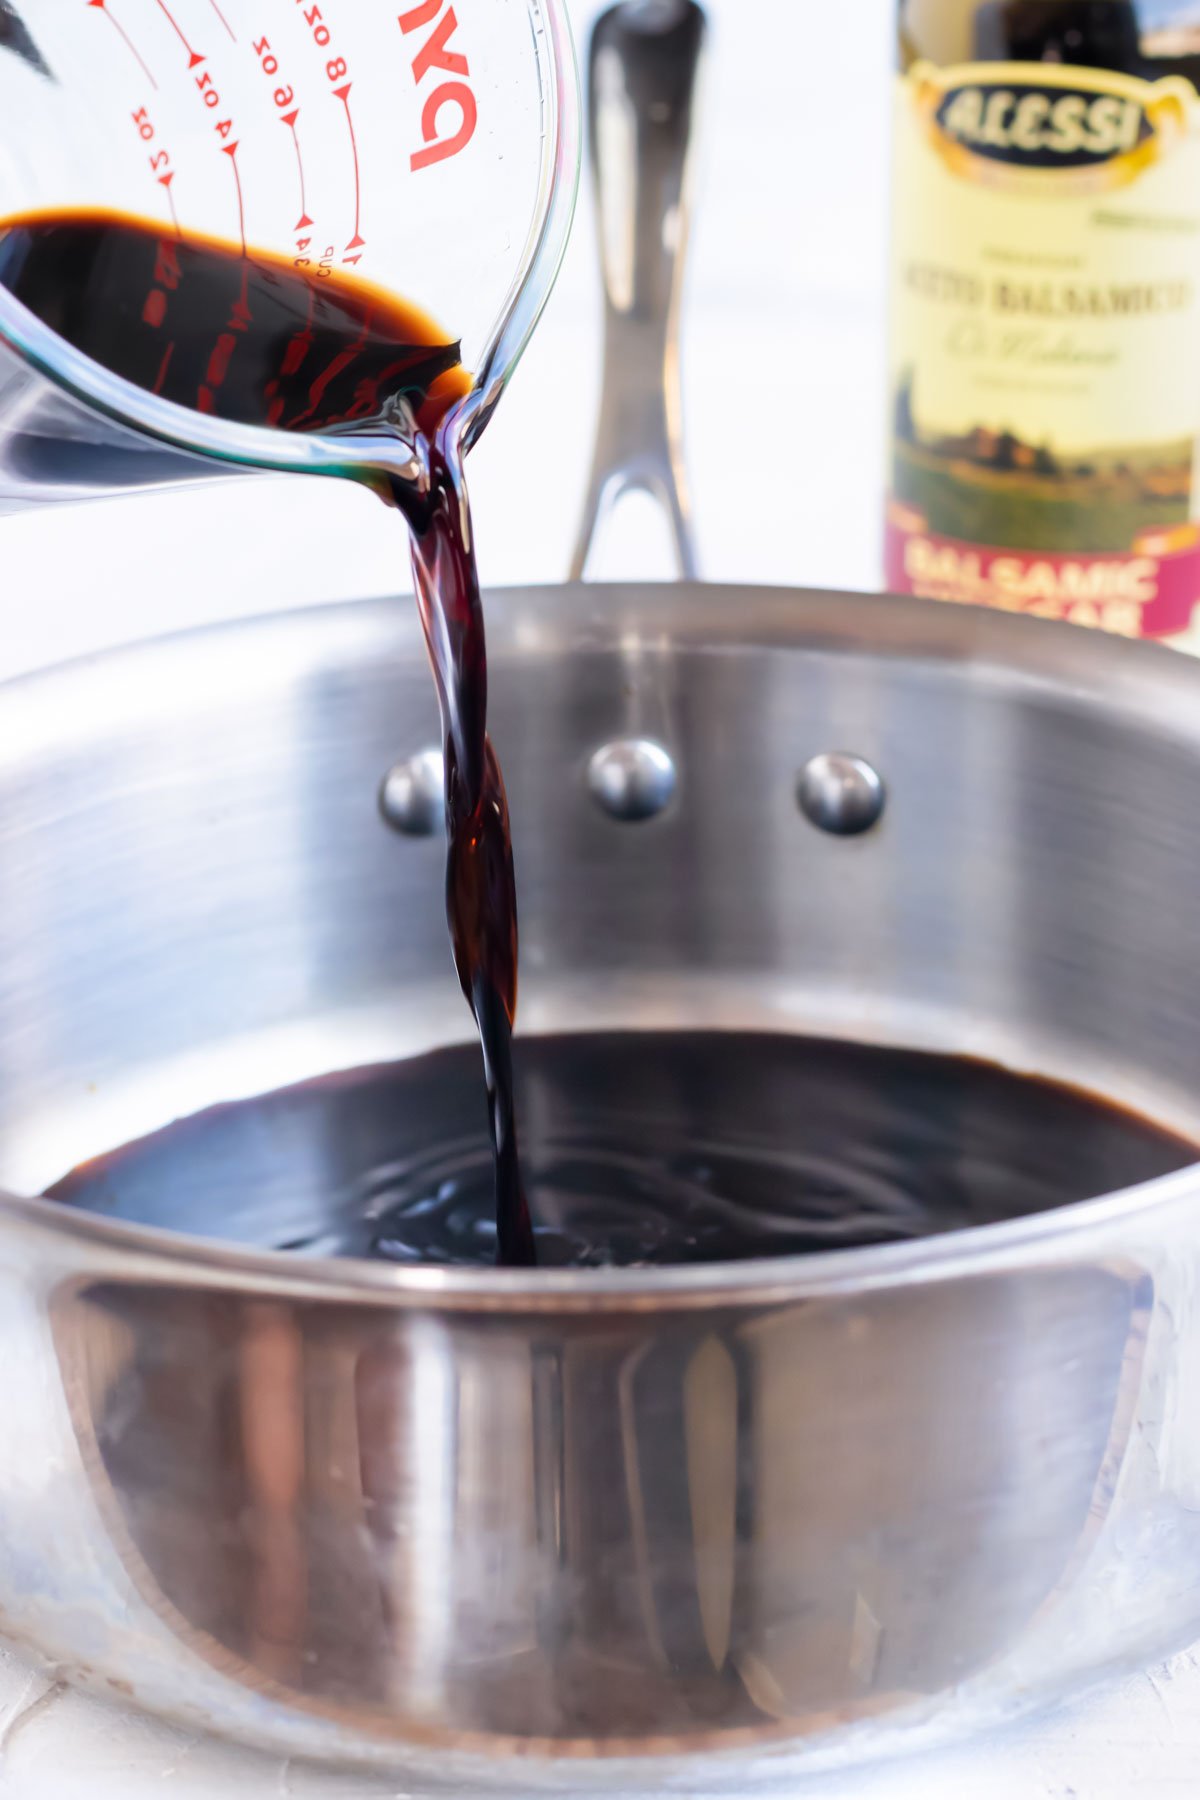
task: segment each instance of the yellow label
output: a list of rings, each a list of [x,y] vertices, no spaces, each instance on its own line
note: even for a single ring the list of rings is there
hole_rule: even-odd
[[[1186,630],[1193,600],[1191,562],[1200,595],[1200,487],[1196,469],[1200,422],[1200,97],[1180,77],[1152,83],[1108,72],[1055,65],[983,63],[941,69],[919,62],[901,79],[896,115],[891,374],[893,462],[888,579],[910,591],[931,591],[912,572],[954,566],[946,547],[979,546],[1008,553],[1000,567],[1005,598],[992,591],[990,565],[972,563],[974,590],[941,595],[1004,604],[1029,590],[1051,616],[1071,616],[1048,597],[1069,557],[1068,585],[1125,606],[1106,617],[1099,599],[1083,622],[1154,636]],[[1089,571],[1088,558],[1123,559],[1102,575]],[[1161,585],[1145,571],[1164,558]]]

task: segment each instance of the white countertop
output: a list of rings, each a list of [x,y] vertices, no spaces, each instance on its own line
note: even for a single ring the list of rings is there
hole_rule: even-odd
[[[709,578],[849,587],[875,586],[883,457],[883,275],[892,0],[709,1],[715,27],[684,345],[688,453],[704,572]],[[247,613],[408,588],[402,537],[382,507],[337,483],[253,478],[102,505],[53,508],[0,520],[0,674],[144,635]],[[816,1800],[1126,1800],[1132,1794],[1193,1796],[1200,1767],[1200,1667],[1192,1655],[1109,1686],[1060,1714],[937,1755],[805,1786]],[[533,348],[472,463],[473,504],[485,578],[491,585],[562,579],[588,468],[598,377],[599,303],[586,195],[566,268]],[[340,1777],[252,1755],[124,1714],[59,1687],[0,1652],[0,1794],[7,1800],[208,1800],[220,1793],[246,1800],[380,1800],[400,1793],[394,1782]],[[666,574],[658,524],[648,503],[632,501],[602,560],[612,577]],[[752,477],[758,530],[749,544],[733,530],[729,496]],[[549,442],[532,529],[518,509],[539,451]],[[573,0],[581,37],[594,7]],[[769,386],[773,403],[760,417],[754,409]]]
[[[1190,1653],[1152,1671],[1107,1685],[1065,1711],[937,1753],[803,1782],[796,1800],[1133,1800],[1193,1800],[1200,1766],[1200,1665]],[[0,1793],[8,1800],[214,1800],[415,1800],[399,1782],[381,1776],[356,1776],[253,1753],[118,1712],[29,1672],[0,1652]],[[645,1796],[626,1791],[621,1800],[651,1800]]]

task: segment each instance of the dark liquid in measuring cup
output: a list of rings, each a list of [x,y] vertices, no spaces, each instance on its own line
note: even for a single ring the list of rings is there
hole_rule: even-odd
[[[327,430],[368,423],[406,402],[425,431],[432,432],[450,402],[470,386],[460,364],[460,350],[421,309],[358,280],[297,266],[294,260],[201,237],[183,237],[122,214],[41,213],[0,226],[0,282],[62,339],[114,373],[165,400],[224,420],[291,431]]]
[[[578,1267],[711,1263],[909,1240],[1029,1214],[1149,1179],[1195,1161],[1196,1146],[1072,1090],[967,1060],[769,1034],[648,1032],[525,1038],[516,1049],[524,1116],[523,1166],[533,1205],[537,1259],[543,1266]],[[51,1191],[64,1200],[109,1217],[311,1254],[367,1256],[405,1264],[488,1264],[497,1254],[490,1153],[479,1112],[477,1052],[463,1045],[397,1064],[302,1084],[257,1100],[217,1107],[85,1166]]]
[[[390,491],[410,527],[420,606],[439,690],[445,732],[448,914],[458,976],[477,1020],[483,1051],[494,1150],[497,1253],[501,1262],[531,1263],[533,1240],[518,1165],[512,1092],[511,1039],[517,988],[517,916],[508,814],[501,771],[486,732],[487,666],[482,608],[461,467],[437,433],[449,405],[469,388],[459,350],[421,310],[362,282],[264,253],[197,237],[178,237],[152,224],[119,215],[83,212],[40,214],[7,224],[0,235],[0,283],[67,342],[116,374],[164,399],[214,417],[295,432],[369,429],[390,418],[422,442],[429,466],[424,490],[396,481]]]

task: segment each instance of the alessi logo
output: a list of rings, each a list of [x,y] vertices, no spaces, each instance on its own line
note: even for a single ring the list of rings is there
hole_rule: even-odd
[[[1174,77],[1154,84],[1103,71],[1022,64],[980,64],[946,70],[918,64],[909,75],[917,106],[933,145],[959,174],[994,185],[1067,185],[1098,190],[1119,185],[1164,155],[1196,125],[1197,95],[1187,82]]]
[[[1058,93],[1031,86],[996,86],[972,85],[951,89],[937,111],[937,123],[943,133],[982,156],[1044,168],[1084,165],[1134,150],[1154,129],[1138,100],[1070,91]]]

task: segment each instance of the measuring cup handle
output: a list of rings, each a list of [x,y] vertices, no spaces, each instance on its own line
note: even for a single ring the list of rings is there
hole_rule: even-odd
[[[678,330],[688,224],[690,150],[698,79],[706,32],[705,14],[695,0],[625,0],[600,16],[592,32],[588,62],[589,140],[605,301],[603,385],[592,472],[571,567],[571,579],[581,579],[604,520],[622,494],[634,488],[650,492],[668,515],[680,576],[693,579],[698,574],[683,461]]]
[[[84,500],[173,486],[196,480],[218,480],[244,471],[169,446],[108,418],[50,381],[0,339],[0,515],[48,503]]]

